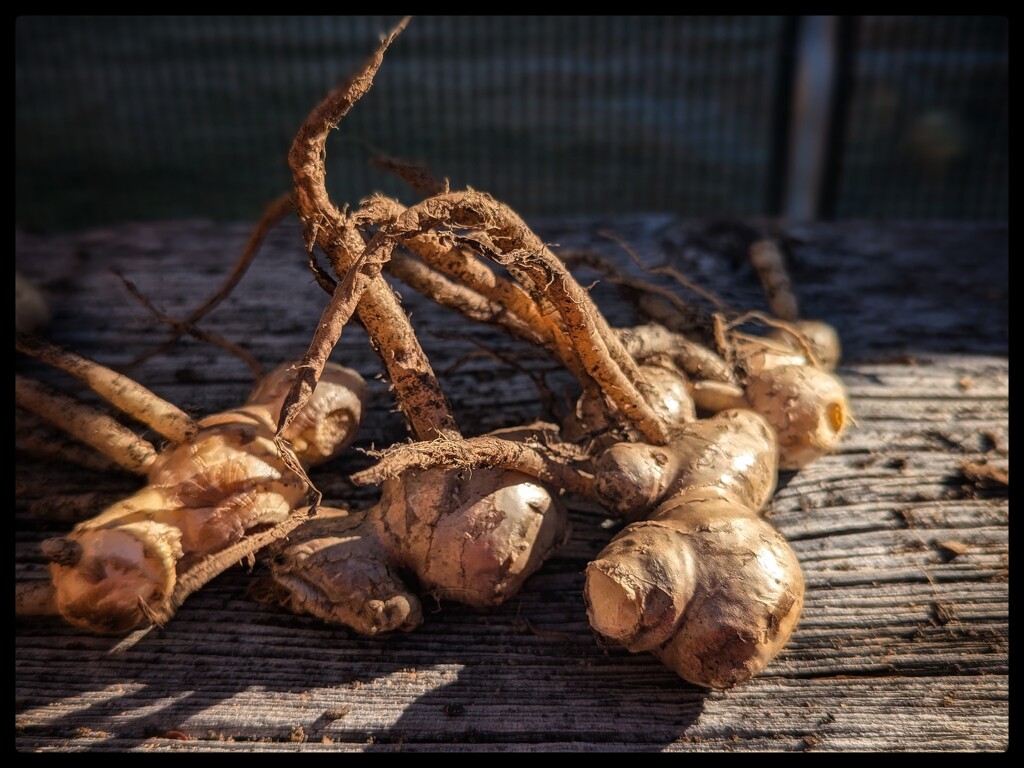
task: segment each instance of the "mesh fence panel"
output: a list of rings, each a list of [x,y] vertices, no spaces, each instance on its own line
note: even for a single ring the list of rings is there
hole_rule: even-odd
[[[1008,214],[1009,167],[1008,158],[1008,21],[1001,17],[862,17],[855,32],[854,70],[838,176],[835,212],[838,217],[941,218],[1005,218]]]
[[[355,108],[329,143],[329,185],[336,200],[354,202],[375,190],[411,200],[400,183],[371,168],[366,161],[376,151],[423,162],[457,187],[468,185],[494,193],[527,216],[668,211],[694,216],[778,214],[792,72],[793,18],[774,17],[420,17],[415,18],[389,53],[370,94]],[[16,224],[37,230],[64,230],[128,220],[188,217],[253,220],[266,202],[291,186],[285,158],[293,133],[312,106],[356,67],[398,17],[180,17],[20,17],[16,23]],[[1005,19],[859,19],[847,126],[831,188],[839,216],[993,217],[1006,215],[1008,190],[1008,24]]]

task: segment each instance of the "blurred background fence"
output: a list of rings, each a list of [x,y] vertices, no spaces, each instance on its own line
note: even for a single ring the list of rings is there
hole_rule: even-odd
[[[384,153],[426,163],[436,175],[491,192],[528,216],[670,211],[689,216],[786,216],[792,218],[1003,219],[1008,214],[1008,18],[994,17],[547,17],[417,16],[389,53],[372,92],[356,107],[329,145],[329,184],[337,200],[354,202],[376,189],[410,200],[402,185],[367,165],[371,154]],[[191,217],[255,220],[265,203],[291,186],[286,156],[292,135],[312,106],[359,64],[396,17],[25,17],[16,20],[16,226],[37,231],[60,231],[127,221]]]

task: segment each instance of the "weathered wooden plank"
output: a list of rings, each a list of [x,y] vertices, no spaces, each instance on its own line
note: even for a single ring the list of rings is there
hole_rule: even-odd
[[[172,622],[121,654],[109,654],[117,639],[90,636],[53,621],[20,622],[15,631],[16,748],[25,751],[573,751],[1004,750],[1008,745],[1009,489],[978,486],[961,472],[965,459],[1009,466],[1007,285],[998,277],[1006,259],[1006,228],[998,225],[811,224],[787,230],[806,313],[825,316],[842,329],[848,357],[842,370],[859,421],[835,454],[782,479],[768,517],[794,544],[809,584],[804,614],[792,641],[762,676],[728,692],[706,692],[683,683],[651,657],[599,645],[589,628],[580,596],[585,565],[620,525],[592,504],[572,502],[573,539],[508,604],[484,613],[445,603],[413,634],[370,640],[253,602],[245,595],[253,576],[234,568],[191,598]],[[16,236],[17,266],[41,280],[54,298],[53,339],[109,364],[122,364],[166,337],[107,270],[118,265],[160,306],[180,315],[208,293],[246,237],[246,228],[184,222],[120,228],[59,237]],[[401,290],[467,433],[532,419],[541,413],[535,386],[523,372],[477,356],[472,339],[529,360],[537,355],[487,328],[467,328],[451,314]],[[325,299],[305,273],[298,232],[281,226],[241,287],[203,326],[246,344],[266,366],[301,353]],[[739,257],[736,230],[652,215],[604,221],[549,222],[542,233],[547,241],[614,251],[596,232],[613,227],[652,262],[671,261],[737,304],[762,305],[752,274]],[[133,489],[136,479],[18,457],[15,469],[15,578],[45,577],[38,542],[71,523],[39,517],[62,496],[90,494],[94,506]],[[134,373],[143,383],[197,415],[226,407],[244,397],[252,378],[243,363],[196,342],[184,341],[166,356],[149,361]],[[329,501],[366,506],[376,491],[353,487],[346,475],[370,460],[353,450],[314,474]],[[372,403],[358,447],[384,446],[406,437],[383,382],[371,381]],[[371,378],[380,370],[360,328],[347,329],[335,356]],[[633,323],[633,311],[614,288],[600,283],[592,291],[617,324]],[[18,368],[64,386],[68,380],[21,359]],[[540,361],[556,391],[570,379]],[[968,270],[984,259],[991,270]]]

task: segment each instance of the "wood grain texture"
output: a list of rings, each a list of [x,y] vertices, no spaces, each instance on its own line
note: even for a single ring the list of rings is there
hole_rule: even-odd
[[[707,692],[684,683],[651,657],[600,646],[588,626],[581,597],[583,568],[616,529],[600,509],[572,503],[573,538],[508,604],[485,613],[449,604],[428,606],[426,623],[413,634],[370,640],[253,602],[245,594],[252,577],[243,567],[232,569],[189,599],[174,620],[127,651],[112,654],[116,639],[91,636],[53,621],[18,622],[15,632],[16,748],[23,751],[677,751],[995,751],[1008,749],[1008,487],[984,487],[962,473],[966,459],[1008,467],[1008,231],[1004,224],[807,224],[784,230],[804,313],[834,322],[843,338],[847,358],[841,369],[858,422],[835,454],[782,479],[769,518],[794,545],[809,585],[804,615],[789,645],[761,676],[728,692]],[[246,238],[247,227],[195,222],[130,226],[59,237],[16,236],[17,267],[45,285],[54,306],[51,339],[109,365],[120,366],[167,335],[126,292],[109,268],[120,268],[162,309],[180,317],[212,291]],[[541,416],[538,392],[524,371],[480,354],[480,343],[543,373],[557,393],[571,383],[552,363],[489,328],[475,327],[399,288],[467,435]],[[627,261],[599,231],[612,228],[652,263],[671,263],[738,306],[764,307],[752,271],[743,259],[744,226],[652,216],[534,223],[547,243],[600,249],[626,267]],[[305,269],[298,228],[280,226],[235,294],[202,325],[245,345],[267,366],[301,355],[326,299]],[[44,577],[38,542],[71,524],[79,495],[86,511],[135,487],[135,478],[18,456],[15,475],[15,579]],[[133,372],[140,381],[196,416],[240,402],[252,382],[246,365],[209,346],[188,340]],[[334,357],[371,378],[372,404],[357,446],[366,449],[406,438],[361,328],[347,328]],[[328,501],[365,507],[375,493],[349,484],[345,475],[369,464],[365,455],[354,449],[314,474]],[[591,292],[615,325],[635,322],[631,308],[611,285],[600,282]],[[91,398],[60,375],[20,357],[18,369]]]

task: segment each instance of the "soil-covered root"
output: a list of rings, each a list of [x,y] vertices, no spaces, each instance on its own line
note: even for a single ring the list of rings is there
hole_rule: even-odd
[[[696,407],[690,391],[692,385],[685,373],[667,356],[654,356],[640,363],[638,367],[643,380],[646,401],[652,412],[662,423],[670,435],[683,426],[696,420]],[[609,414],[603,401],[590,396],[585,391],[577,399],[574,409],[568,412],[563,419],[562,430],[565,439],[576,443],[587,442],[592,453],[598,453],[603,449],[618,442],[622,435]]]
[[[393,631],[411,631],[423,622],[421,601],[407,586],[390,559],[366,513],[322,507],[318,509],[316,517],[296,529],[288,538],[269,549],[270,573],[250,592],[262,601],[278,603],[295,613],[308,613],[329,623],[344,625],[361,634],[370,636]]]
[[[442,439],[397,445],[378,453],[378,464],[351,476],[356,484],[380,484],[388,480],[400,479],[410,472],[439,468],[466,470],[501,468],[519,471],[551,486],[586,496],[592,496],[592,477],[576,465],[576,461],[584,458],[574,447],[562,442],[556,425],[536,422],[528,426],[503,429],[478,437],[459,439]]]
[[[81,442],[91,447],[129,472],[144,475],[157,459],[157,453],[155,447],[104,412],[80,402],[37,381],[15,374],[16,406],[20,407]]]
[[[486,194],[468,189],[430,198],[410,208],[383,229],[404,242],[432,230],[445,233],[452,245],[463,245],[504,266],[541,306],[552,306],[559,313],[561,326],[571,341],[578,363],[601,389],[615,417],[622,421],[622,425],[654,443],[665,443],[668,438],[667,430],[644,399],[645,383],[634,358],[629,355],[587,294],[564,265],[510,208]]]
[[[338,209],[326,191],[326,139],[354,104],[368,92],[386,51],[409,20],[404,18],[386,37],[355,74],[316,105],[297,132],[288,155],[295,187],[294,202],[302,224],[308,252],[317,244],[324,251],[340,280],[306,355],[299,376],[283,407],[281,423],[287,424],[316,387],[320,372],[344,325],[353,306],[385,368],[395,390],[397,402],[413,434],[420,440],[457,434],[457,426],[447,400],[395,294],[378,272],[395,244],[387,237],[368,245],[349,216]]]

